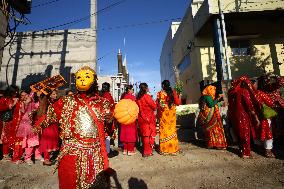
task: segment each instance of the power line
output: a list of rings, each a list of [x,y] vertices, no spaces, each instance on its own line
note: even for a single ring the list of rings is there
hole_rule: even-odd
[[[141,23],[136,23],[128,24],[119,26],[105,27],[107,28],[95,29],[91,31],[103,31],[119,29],[135,27],[141,27],[147,25],[159,24],[162,23],[167,22],[181,20],[182,18],[180,17],[175,18],[164,19],[148,21]],[[91,35],[84,32],[77,31],[79,32],[70,32],[70,34],[76,35],[80,35],[90,37],[94,37],[94,38],[98,37],[95,35]],[[35,32],[28,34],[24,34],[24,37],[33,36]],[[55,35],[52,33],[44,33],[40,35],[42,36],[53,35]],[[36,38],[35,36],[32,38]]]
[[[49,5],[57,2],[61,0],[51,0],[53,1],[49,1],[41,4],[39,4],[31,7],[33,8],[37,8],[43,6]]]
[[[39,30],[39,31],[43,31],[50,30],[61,27],[68,25],[73,25],[89,19],[91,17],[97,15],[97,14],[107,10],[111,8],[119,5],[128,0],[122,0],[115,3],[111,4],[110,5],[105,7],[106,8],[101,9],[98,11],[89,15],[72,21],[61,24],[54,26],[53,26]]]
[[[108,27],[95,30],[97,31],[102,31],[109,30],[120,29],[124,28],[137,27],[147,25],[157,24],[171,21],[175,21],[183,19],[180,17],[175,18],[165,19],[153,21],[149,21],[142,23],[137,23],[129,24],[120,26]]]

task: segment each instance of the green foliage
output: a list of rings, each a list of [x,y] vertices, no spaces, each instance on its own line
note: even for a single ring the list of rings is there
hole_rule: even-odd
[[[178,94],[181,94],[183,91],[183,82],[180,80],[179,79],[176,83],[175,87],[174,88]]]
[[[249,49],[251,50],[250,55],[232,56],[230,59],[233,78],[235,78],[239,77],[243,75],[248,75],[248,77],[253,77],[261,75],[264,73],[265,73],[264,68],[266,66],[270,64],[269,60],[270,58],[270,56],[263,58],[263,54],[260,54],[258,49],[255,47],[253,46]]]

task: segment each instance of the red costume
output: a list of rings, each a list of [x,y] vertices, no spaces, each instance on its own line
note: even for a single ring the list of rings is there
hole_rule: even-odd
[[[108,101],[96,95],[90,98],[84,93],[75,95],[67,96],[61,98],[53,104],[52,108],[49,108],[46,120],[40,123],[40,125],[48,124],[48,122],[60,122],[60,136],[62,140],[62,145],[58,159],[59,167],[58,165],[59,188],[62,189],[73,189],[77,188],[86,189],[91,187],[94,183],[98,183],[98,175],[109,167],[107,154],[105,146],[105,137],[104,128],[105,114],[110,111],[110,105]]]
[[[260,139],[261,141],[268,140],[272,139],[273,137],[271,129],[267,119],[262,119],[262,114],[261,116],[262,110],[261,111],[262,107],[265,104],[270,107],[274,106],[273,105],[273,102],[268,95],[267,95],[263,92],[259,90],[255,90],[254,93],[255,93],[256,101],[256,108],[254,109],[258,110],[256,112],[261,123],[259,130],[257,132],[257,139]]]
[[[142,138],[143,146],[144,150],[143,154],[146,155],[150,155],[152,154],[152,150],[154,146],[155,139],[156,133],[156,118],[154,112],[156,108],[156,104],[153,100],[149,94],[144,94],[141,98],[136,101],[139,108],[138,122]]]
[[[1,99],[0,97],[0,111],[4,111],[8,110],[11,103],[11,100],[7,98],[2,97]]]
[[[13,149],[13,161],[19,161],[23,153],[23,149],[22,148],[21,143],[23,139],[22,137],[16,137],[16,135],[21,118],[23,114],[22,110],[24,110],[23,103],[22,101],[18,101],[15,106],[14,110],[13,111],[13,118],[12,120],[8,122],[4,122],[3,133],[3,140],[2,138],[3,146],[3,155],[5,156],[9,154],[9,150],[10,148]],[[12,100],[9,101],[12,102]]]
[[[126,151],[131,153],[134,152],[135,148],[135,144],[137,140],[137,129],[136,122],[134,122],[134,123],[126,125],[122,124],[121,123],[120,140],[123,144],[124,151],[126,152]],[[135,101],[136,99],[134,95],[130,93],[128,93],[123,96],[123,99],[129,99]]]
[[[111,92],[104,92],[102,95],[103,98],[107,99],[110,103],[110,109],[113,114],[114,111],[115,103],[113,98],[111,94],[109,93]],[[105,131],[106,135],[111,137],[113,135],[115,128],[114,122],[110,122],[112,123],[106,123],[105,126]]]
[[[240,86],[242,82],[250,83],[250,81],[248,80],[242,80],[240,79],[233,83],[233,87],[229,92],[228,97],[229,95],[229,115],[237,134],[239,138],[239,145],[243,156],[250,156],[250,139],[251,139],[250,135],[252,134],[252,138],[254,139],[256,138],[255,131],[255,125],[250,115],[251,112],[254,112],[254,108],[253,104],[249,90]]]
[[[1,119],[2,113],[5,111],[9,110],[10,108],[11,101],[7,98],[1,97],[0,98],[0,138],[2,138],[2,137],[3,121]]]
[[[44,160],[49,160],[50,158],[50,152],[58,150],[59,146],[59,132],[58,123],[56,122],[49,122],[49,126],[48,124],[47,127],[43,128],[40,137],[39,147],[39,151],[44,154]],[[52,111],[52,105],[53,105],[50,101],[49,107],[49,111]]]

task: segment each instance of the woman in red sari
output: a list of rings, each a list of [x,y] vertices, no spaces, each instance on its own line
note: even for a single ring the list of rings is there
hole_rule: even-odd
[[[110,92],[110,84],[106,82],[105,81],[102,85],[101,96],[109,101],[111,109],[110,110],[113,115],[114,111],[115,103],[113,98]],[[110,157],[110,153],[111,151],[110,146],[110,142],[111,138],[114,134],[115,128],[114,122],[113,121],[109,123],[105,123],[105,127],[106,141],[106,147],[109,158]]]
[[[274,107],[274,104],[271,98],[264,92],[263,91],[263,81],[259,80],[260,81],[256,82],[254,87],[250,89],[252,94],[254,94],[254,97],[256,101],[254,105],[255,105],[256,112],[260,121],[260,128],[258,128],[257,135],[257,139],[255,143],[265,149],[264,155],[269,158],[271,158],[275,157],[272,151],[273,145],[273,136],[271,126],[271,121],[272,120],[263,118],[262,113],[262,107],[265,105],[270,107]]]
[[[138,123],[139,125],[142,138],[143,148],[143,157],[147,157],[153,155],[153,150],[156,134],[156,119],[155,114],[154,112],[156,108],[156,104],[153,100],[151,96],[146,93],[149,91],[148,86],[146,83],[141,83],[139,86],[140,90],[137,97],[137,104],[139,107]]]
[[[42,132],[40,136],[39,149],[40,152],[43,153],[44,157],[44,160],[43,165],[47,165],[48,166],[52,165],[52,162],[50,160],[50,156],[51,152],[58,150],[59,146],[59,130],[58,125],[55,121],[54,123],[50,122],[49,123],[46,127],[42,129]],[[49,106],[53,106],[53,105],[57,98],[57,92],[54,90],[49,96],[49,97],[46,102],[43,98],[42,103],[43,103],[47,103],[47,109]],[[46,106],[45,104],[41,104],[41,101],[40,102],[40,106]],[[45,116],[45,114],[42,115]]]
[[[126,125],[125,124],[121,124],[120,133],[120,140],[123,144],[123,154],[126,155],[126,154],[130,156],[135,154],[135,146],[137,139],[137,126],[135,121],[134,123]],[[133,85],[127,85],[125,91],[125,92],[121,97],[121,99],[129,99],[135,101],[136,99],[134,95],[133,94],[134,92]]]
[[[251,158],[251,153],[250,143],[251,137],[256,140],[256,135],[255,131],[257,125],[258,127],[260,123],[254,109],[252,97],[249,89],[253,85],[247,77],[241,77],[240,79],[236,80],[232,83],[232,87],[229,91],[228,95],[229,99],[229,115],[232,120],[233,126],[239,139],[239,145],[242,158]]]
[[[7,127],[6,126],[7,122],[6,124],[2,119],[2,114],[6,111],[10,110],[16,104],[16,100],[13,104],[13,100],[7,97],[8,96],[2,96],[5,94],[1,94],[0,99],[0,142],[1,142],[0,144],[3,144],[3,159],[6,160],[10,160],[9,156],[9,143],[5,134],[7,135],[7,132],[9,128]],[[3,131],[3,136],[2,134]]]

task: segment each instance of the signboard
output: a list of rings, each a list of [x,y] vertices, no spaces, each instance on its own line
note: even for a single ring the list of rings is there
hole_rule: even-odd
[[[66,82],[62,76],[61,75],[57,75],[42,81],[30,86],[31,90],[35,92],[40,91],[44,93],[46,95],[50,93],[54,90],[66,84]]]

